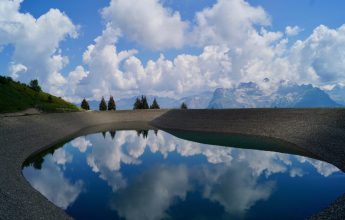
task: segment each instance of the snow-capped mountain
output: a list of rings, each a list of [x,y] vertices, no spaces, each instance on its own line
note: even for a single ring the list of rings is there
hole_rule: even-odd
[[[187,108],[198,109],[204,109],[208,107],[210,101],[211,101],[214,92],[208,91],[204,92],[199,94],[186,97],[182,98],[175,103],[175,107],[180,107],[180,106],[183,102],[189,107]]]
[[[345,105],[345,86],[336,85],[333,89],[329,90],[324,91],[335,101],[340,104]]]
[[[238,86],[231,89],[216,89],[212,99],[209,104],[208,108],[261,108],[268,107],[291,108],[326,107],[340,107],[341,105],[331,99],[327,93],[320,89],[311,85],[300,85],[293,83],[282,83],[274,93],[268,93],[264,91],[256,84],[252,82],[248,83],[242,83]]]

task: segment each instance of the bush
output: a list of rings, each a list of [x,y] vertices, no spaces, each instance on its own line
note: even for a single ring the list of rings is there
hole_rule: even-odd
[[[42,91],[41,87],[40,87],[37,79],[33,80],[31,80],[29,84],[30,88],[37,92],[41,92]]]
[[[48,102],[51,103],[53,102],[53,99],[51,95],[48,95]]]

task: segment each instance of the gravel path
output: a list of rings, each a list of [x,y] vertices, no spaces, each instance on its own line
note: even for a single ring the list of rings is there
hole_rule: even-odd
[[[214,132],[251,135],[277,138],[289,143],[294,147],[298,147],[302,150],[335,165],[344,171],[345,167],[345,109],[238,109],[236,110],[148,110],[105,112],[86,112],[51,114],[45,114],[9,117],[0,116],[0,219],[70,219],[63,210],[56,207],[30,186],[21,173],[22,163],[31,155],[69,138],[113,128],[114,129],[147,129],[152,125],[162,129],[167,129]],[[340,197],[337,201],[318,215],[314,216],[313,219],[345,219],[345,197]]]

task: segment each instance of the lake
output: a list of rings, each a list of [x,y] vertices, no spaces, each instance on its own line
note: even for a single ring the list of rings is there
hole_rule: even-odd
[[[227,219],[303,219],[320,211],[345,192],[345,175],[333,165],[317,160],[285,153],[236,148],[236,142],[227,147],[199,143],[182,139],[161,130],[123,131],[113,131],[79,137],[41,153],[27,160],[23,167],[23,174],[30,184],[50,201],[76,219]],[[216,138],[208,133],[201,142],[213,143]],[[179,137],[189,136],[180,132]],[[248,143],[245,139],[240,143]]]

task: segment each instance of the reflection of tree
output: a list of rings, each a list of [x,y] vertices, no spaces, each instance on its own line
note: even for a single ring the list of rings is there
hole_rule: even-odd
[[[158,129],[154,129],[154,132],[157,137],[158,131]]]
[[[35,169],[41,170],[42,166],[42,165],[44,161],[43,157],[41,157],[37,158],[35,161],[34,160],[32,164]]]
[[[148,136],[149,130],[137,130],[137,134],[140,138],[141,134],[143,138],[146,139]]]
[[[106,132],[102,132],[103,137],[105,138],[106,136]]]
[[[110,130],[109,132],[112,139],[114,139],[116,134],[116,130]]]
[[[28,158],[23,164],[23,167],[27,167],[32,166],[36,169],[41,169],[44,161],[44,157],[49,154],[53,155],[56,149],[57,149],[63,146],[67,143],[71,141],[72,140],[68,140],[64,142],[63,143],[57,144],[48,149],[41,152]]]

